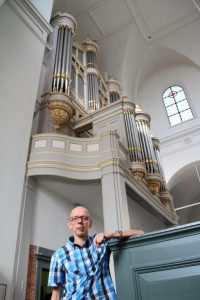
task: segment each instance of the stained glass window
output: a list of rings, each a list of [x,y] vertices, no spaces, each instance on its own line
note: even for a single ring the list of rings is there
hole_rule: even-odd
[[[191,119],[193,118],[193,115],[190,107],[186,98],[185,92],[184,91],[182,87],[178,86],[171,86],[164,91],[163,96],[163,100],[166,110],[169,120],[171,126],[178,124]]]

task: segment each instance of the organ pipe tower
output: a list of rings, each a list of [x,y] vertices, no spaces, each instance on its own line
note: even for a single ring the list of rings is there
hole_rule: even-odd
[[[96,42],[88,38],[79,44],[74,38],[77,26],[75,19],[71,15],[64,13],[58,13],[52,18],[51,23],[53,30],[48,39],[49,50],[46,54],[45,59],[46,64],[43,79],[43,93],[41,99],[41,104],[37,114],[38,120],[38,124],[37,133],[60,133],[76,137],[94,137],[94,132],[101,134],[108,124],[108,131],[111,127],[114,132],[120,132],[120,140],[124,143],[123,147],[127,148],[127,154],[126,165],[131,175],[133,180],[139,182],[143,189],[148,191],[169,211],[174,214],[173,202],[170,194],[166,187],[164,173],[160,156],[160,149],[159,140],[153,137],[150,128],[151,119],[148,113],[144,112],[139,106],[122,94],[120,83],[115,77],[106,73],[104,78],[100,72],[98,66],[99,47]]]

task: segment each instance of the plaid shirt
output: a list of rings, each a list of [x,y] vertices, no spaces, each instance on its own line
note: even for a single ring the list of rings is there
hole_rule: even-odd
[[[116,300],[117,300],[109,270],[109,262],[110,252],[108,246],[108,242],[103,243],[99,247],[95,247],[93,241],[94,237],[89,237],[82,247],[73,243],[74,239],[72,236],[64,246],[55,251],[51,259],[51,262],[49,275],[48,286],[55,287],[59,286],[63,287],[61,300]]]

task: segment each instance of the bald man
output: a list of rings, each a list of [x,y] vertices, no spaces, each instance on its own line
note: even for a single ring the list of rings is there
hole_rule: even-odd
[[[88,233],[92,225],[92,221],[88,209],[82,206],[76,206],[71,212],[67,223],[69,228],[73,232],[73,236],[70,237],[65,245],[55,251],[51,259],[48,286],[53,287],[51,300],[102,300],[106,299],[111,300],[117,299],[110,274],[109,267],[109,263],[110,251],[108,247],[108,239],[115,238],[129,237],[134,235],[143,234],[143,230],[135,230],[117,231],[109,233],[99,233],[94,236],[89,236]]]

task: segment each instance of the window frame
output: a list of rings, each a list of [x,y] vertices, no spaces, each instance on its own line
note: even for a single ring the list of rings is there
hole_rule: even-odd
[[[171,128],[175,126],[191,120],[194,119],[194,114],[190,104],[188,100],[187,93],[185,92],[185,88],[183,88],[183,86],[179,84],[171,84],[163,91],[162,95],[162,99],[167,117]],[[173,93],[174,91],[176,94],[176,95],[170,97],[173,99],[171,104],[170,105],[166,105],[165,100],[166,99],[169,97],[170,93]],[[186,105],[189,107],[183,110],[180,110],[179,106],[177,104],[182,102],[185,101],[186,101]],[[183,119],[182,114],[183,113],[187,111],[189,111],[192,117],[185,120]],[[176,106],[177,112],[176,112],[171,115],[167,109],[174,105]],[[178,101],[174,98],[177,96],[177,93],[181,93],[179,92],[183,92],[184,96],[185,97]],[[173,123],[173,122],[171,119],[172,116],[178,116],[180,120],[181,121],[177,122]],[[168,91],[169,89],[169,91],[168,95],[163,95]],[[175,91],[175,88],[177,88],[180,90],[176,91]]]

